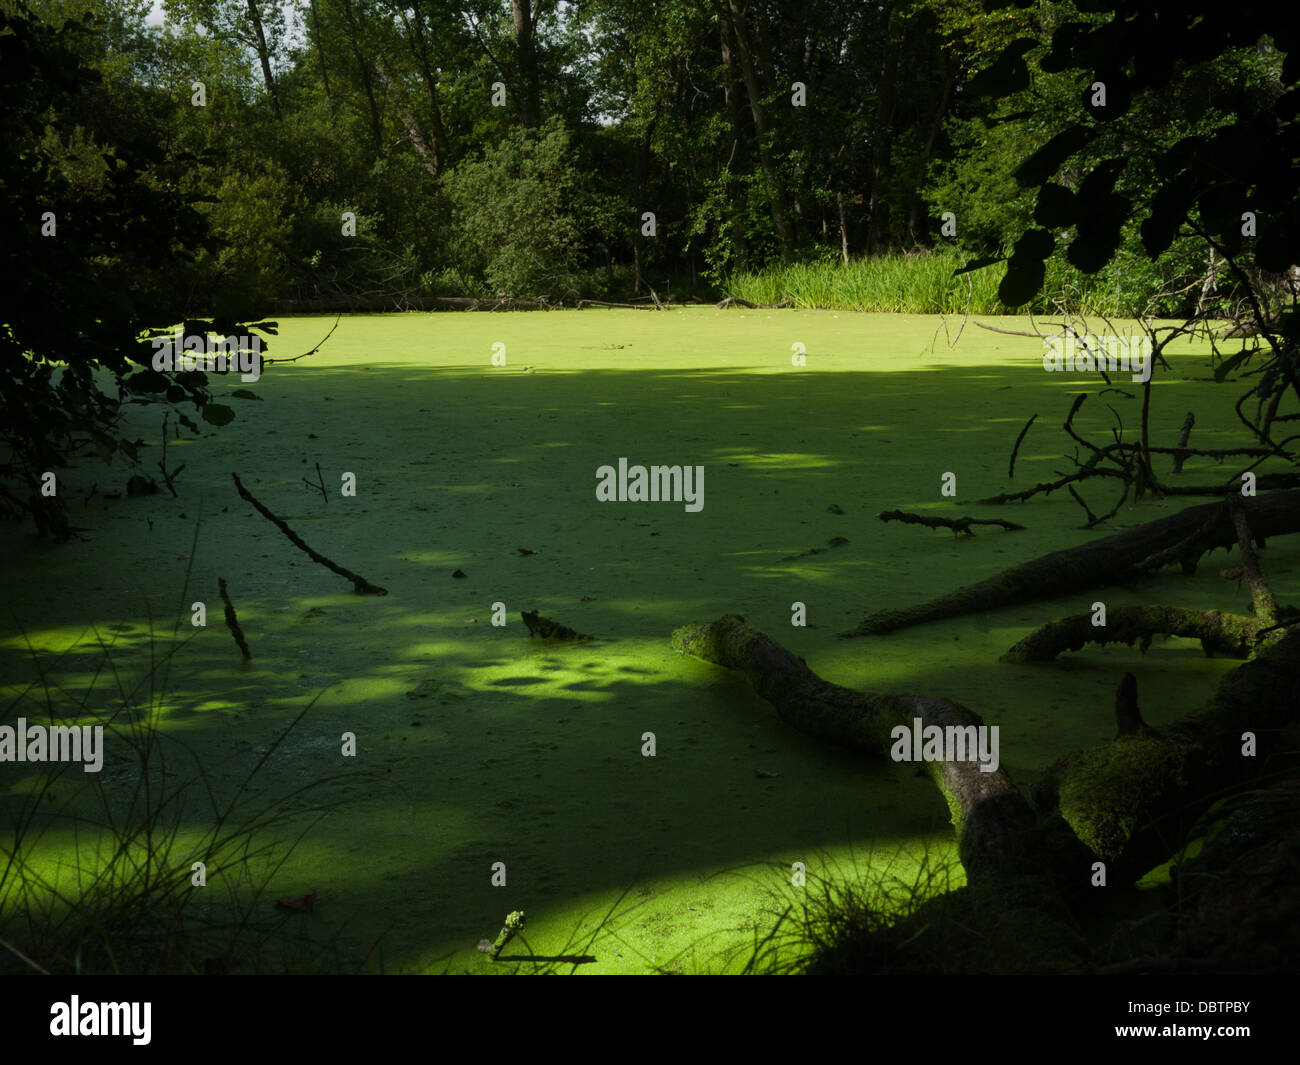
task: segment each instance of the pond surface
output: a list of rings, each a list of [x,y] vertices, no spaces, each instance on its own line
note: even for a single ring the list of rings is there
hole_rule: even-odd
[[[1126,670],[1137,674],[1144,716],[1156,727],[1199,705],[1232,662],[1205,659],[1193,641],[1161,640],[1149,650],[1092,647],[1045,666],[999,665],[998,656],[1039,624],[1104,602],[1245,610],[1249,595],[1217,577],[1219,555],[1198,572],[861,639],[836,639],[872,610],[906,605],[989,576],[1010,564],[1170,513],[1184,501],[1145,500],[1093,533],[1063,493],[1001,508],[972,502],[1069,471],[1074,447],[1059,427],[1087,375],[1043,372],[1041,340],[967,327],[950,350],[939,318],[800,311],[720,311],[705,307],[658,313],[625,311],[349,316],[317,355],[268,368],[254,385],[224,377],[214,391],[250,390],[231,425],[167,443],[179,493],[116,499],[130,472],[88,461],[59,475],[82,539],[56,547],[20,525],[4,524],[3,679],[7,719],[45,707],[39,664],[60,714],[104,712],[137,684],[166,734],[187,744],[224,800],[313,697],[319,698],[242,791],[247,803],[286,814],[274,837],[295,846],[282,863],[254,863],[266,887],[257,905],[328,954],[333,971],[504,971],[475,950],[513,909],[527,911],[526,946],[505,954],[582,959],[578,972],[735,971],[796,890],[790,866],[804,861],[810,877],[900,887],[956,857],[943,801],[916,768],[830,750],[792,731],[735,675],[670,650],[674,627],[737,612],[842,686],[952,697],[1001,728],[1000,764],[1026,787],[1059,755],[1112,738],[1115,683]],[[1207,383],[1205,352],[1184,352],[1157,374],[1151,441],[1172,446],[1188,409],[1201,448],[1241,443],[1230,408],[1242,386]],[[597,469],[626,464],[703,466],[703,504],[598,501]],[[316,550],[388,590],[387,597],[355,595],[348,581],[313,562],[235,493],[231,472]],[[1092,396],[1075,423],[1095,441],[1137,432],[1140,398]],[[30,857],[55,877],[91,860],[86,831],[53,820]],[[947,516],[1008,517],[1027,531],[983,530],[972,539],[873,518],[893,508]],[[285,318],[265,354],[285,358],[313,348],[333,318]],[[1296,599],[1296,546],[1278,543],[1262,555],[1279,597]],[[598,639],[565,645],[530,638],[519,612],[530,609]],[[110,737],[99,786],[129,788],[135,759]],[[129,413],[153,474],[163,410],[150,406]],[[222,619],[217,578],[225,578],[253,656],[245,665]],[[180,830],[189,839],[206,830],[212,805],[196,779]],[[0,784],[13,797],[32,791],[32,766],[3,765]],[[88,811],[96,800],[83,781],[67,778],[60,801]],[[275,912],[273,899],[319,893],[311,915]],[[1224,472],[1205,460],[1186,464],[1184,482],[1218,479]],[[1021,426],[1038,412],[1009,481],[1008,456]],[[1113,490],[1087,487],[1093,511],[1110,510]],[[956,499],[940,496],[944,473],[956,474]],[[1025,319],[984,319],[1005,329],[1030,329]],[[793,603],[805,604],[807,626],[791,626]],[[192,627],[193,603],[205,604],[206,628]],[[206,891],[248,890],[215,876]],[[340,494],[346,473],[355,474],[355,497]],[[167,668],[152,672],[177,632]]]

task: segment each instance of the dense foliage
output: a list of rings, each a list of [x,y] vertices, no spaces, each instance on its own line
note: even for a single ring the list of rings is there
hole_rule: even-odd
[[[68,519],[57,492],[57,470],[79,447],[92,447],[107,459],[120,450],[133,459],[138,445],[116,432],[121,404],[155,399],[192,404],[210,423],[229,421],[230,409],[211,402],[205,372],[158,373],[152,366],[152,336],[167,335],[187,297],[183,287],[196,250],[215,246],[205,220],[182,187],[183,171],[194,162],[182,154],[165,152],[140,131],[124,127],[111,144],[97,139],[92,129],[122,117],[102,114],[102,78],[82,60],[89,39],[82,24],[68,20],[56,29],[35,19],[0,14],[0,129],[7,150],[0,154],[0,181],[7,245],[0,272],[0,512],[32,514],[39,530],[59,540],[69,537]],[[188,332],[234,334],[242,328],[228,316],[188,323]],[[102,370],[112,375],[116,393],[103,392],[94,376]]]
[[[1199,0],[1168,13],[1155,3],[904,0],[878,5],[828,0],[288,0],[0,0],[4,156],[0,170],[8,243],[0,316],[7,509],[31,509],[48,532],[37,481],[79,440],[108,453],[131,444],[110,431],[120,402],[158,397],[192,404],[212,422],[231,415],[210,402],[203,373],[161,375],[147,368],[148,337],[181,321],[222,335],[260,315],[296,307],[408,306],[422,296],[509,294],[518,298],[743,293],[858,309],[941,310],[1029,307],[1042,310],[1063,287],[1094,309],[1127,315],[1254,311],[1271,347],[1256,394],[1266,413],[1295,370],[1278,352],[1297,338],[1279,279],[1297,246],[1296,66],[1288,23],[1257,2],[1221,7]],[[89,386],[97,367],[116,375],[116,399]],[[986,268],[968,291],[958,261]]]
[[[721,290],[737,274],[950,245],[966,253],[1006,252],[1030,229],[1034,197],[1011,177],[1017,163],[1079,117],[1082,83],[1058,29],[1101,33],[1077,59],[1118,71],[1113,87],[1133,121],[1105,125],[1062,177],[1066,189],[1095,162],[1122,152],[1128,159],[1118,194],[1151,193],[1162,178],[1155,155],[1184,136],[1206,136],[1281,95],[1281,39],[1265,18],[1232,17],[1231,31],[1189,39],[1200,4],[1119,34],[1100,3],[981,4],[979,0],[904,0],[879,6],[832,0],[711,0],[510,0],[164,0],[165,25],[149,25],[150,0],[28,0],[50,27],[84,17],[98,28],[69,45],[101,79],[86,90],[79,143],[85,148],[159,145],[173,164],[184,158],[183,190],[211,198],[203,210],[226,250],[203,249],[186,277],[189,313],[222,311],[213,300],[264,313],[296,299],[509,293],[521,297]],[[1203,266],[1204,248],[1183,240],[1164,271],[1144,265],[1137,227],[1123,231],[1121,288],[1132,310],[1153,298],[1176,310],[1160,287],[1182,270]],[[1156,77],[1144,55],[1179,56],[1185,43],[1192,61],[1160,60]],[[1082,193],[1104,196],[1100,178]]]

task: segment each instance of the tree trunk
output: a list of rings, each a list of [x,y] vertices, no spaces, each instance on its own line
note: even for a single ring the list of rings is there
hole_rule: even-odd
[[[381,59],[377,57],[375,61],[376,70],[387,89],[392,96],[408,132],[408,136],[413,148],[428,172],[436,179],[439,175],[437,157],[426,141],[413,114],[406,102],[400,86],[387,71]]]
[[[535,33],[537,17],[540,13],[542,0],[535,0],[538,9],[533,12],[530,0],[512,0],[514,34],[518,58],[520,85],[519,115],[521,128],[526,132],[536,129],[540,124],[540,90],[536,56]]]
[[[900,725],[911,731],[917,717],[924,726],[982,727],[981,719],[965,707],[938,697],[869,694],[841,687],[816,676],[802,660],[733,614],[709,624],[683,626],[672,633],[672,646],[679,651],[743,673],[758,695],[770,702],[784,722],[814,738],[876,756],[887,756],[894,742],[890,731]],[[1003,769],[986,773],[976,761],[923,761],[922,765],[946,801],[957,833],[962,862],[972,880],[1007,870],[1036,848],[1033,812]]]
[[[332,101],[332,96],[328,78],[327,64],[323,44],[323,38],[318,6],[318,0],[310,0],[310,8],[313,22],[316,47],[321,68],[322,83],[327,101]]]
[[[359,45],[359,32],[353,9],[353,0],[343,0],[342,6],[348,26],[348,36],[364,93],[368,101],[369,117],[374,150],[378,154],[382,147],[382,130],[379,112],[373,89],[370,66],[362,56]]]
[[[891,132],[897,98],[897,78],[901,41],[895,42],[896,18],[891,9],[886,30],[885,57],[877,99],[875,122],[875,135],[872,149],[867,227],[867,256],[875,255],[886,236],[888,227],[887,202],[883,187],[892,154]]]
[[[1092,542],[1049,554],[1003,571],[985,580],[909,609],[880,611],[865,618],[849,636],[884,634],[921,623],[995,609],[1121,582],[1148,572],[1142,565],[1155,555],[1195,536],[1199,542],[1193,555],[1167,558],[1166,562],[1180,561],[1189,573],[1202,551],[1236,544],[1237,534],[1231,514],[1223,502],[1198,505],[1161,519]],[[1241,500],[1256,542],[1271,536],[1300,533],[1300,491],[1289,491]]]
[[[724,67],[724,94],[732,131],[732,143],[724,169],[724,179],[730,184],[732,168],[739,150],[744,141],[742,130],[743,122],[740,95],[731,43],[732,29],[724,14],[718,19],[721,50]],[[748,240],[741,220],[737,217],[732,218],[732,240],[742,261],[747,264],[749,259]]]
[[[842,191],[837,193],[837,203],[840,241],[843,262],[846,266],[850,261],[850,257],[844,205],[844,195]]]
[[[749,100],[751,113],[756,133],[756,145],[760,161],[769,185],[769,202],[782,259],[788,259],[793,250],[793,241],[784,191],[779,172],[772,159],[767,143],[768,126],[762,105],[762,96],[749,43],[746,23],[736,0],[726,0],[732,31],[743,79]]]
[[[446,148],[448,139],[439,98],[436,78],[433,71],[423,25],[424,17],[419,0],[412,0],[413,19],[408,19],[403,9],[399,8],[399,12],[407,25],[412,47],[428,95],[431,121],[431,149],[433,166],[440,173],[447,154]]]
[[[926,141],[916,168],[915,189],[920,190],[924,183],[926,170],[946,112],[959,69],[958,63],[950,58],[948,65],[948,72],[936,111],[932,120]],[[913,197],[908,223],[908,240],[913,246],[920,243],[918,232],[923,201],[918,191]]]
[[[250,21],[254,30],[259,61],[269,98],[273,116],[279,121],[282,117],[281,110],[269,60],[269,52],[257,0],[245,0]]]
[[[658,118],[657,113],[651,119],[638,141],[635,169],[635,187],[634,196],[636,220],[633,237],[634,267],[634,295],[640,295],[644,284],[643,267],[643,255],[645,240],[643,232],[643,215],[646,210],[646,200],[652,135]]]

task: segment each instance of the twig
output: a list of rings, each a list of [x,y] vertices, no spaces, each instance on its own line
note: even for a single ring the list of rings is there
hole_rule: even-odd
[[[318,487],[322,493],[324,499],[327,505],[329,500],[323,481],[323,477],[318,461],[315,465],[318,475],[318,483],[310,482],[306,478],[302,478],[303,483],[311,487]]]
[[[169,474],[166,466],[167,450],[167,443],[166,430],[170,412],[165,412],[161,431],[162,439],[162,459],[156,463],[162,474],[165,484],[175,499],[178,495],[172,479],[184,469],[184,463]]]
[[[899,510],[877,513],[876,518],[884,522],[897,521],[909,524],[918,524],[932,528],[946,528],[970,536],[974,535],[970,527],[974,525],[991,525],[1000,526],[1009,531],[1022,531],[1025,526],[999,519],[981,519],[966,517],[955,519],[917,515]]]
[[[978,503],[991,505],[1026,500],[1039,493],[1048,494],[1074,482],[1097,476],[1123,477],[1118,471],[1097,468],[1085,465],[1075,473],[1064,476],[1056,482],[1042,482],[1029,489],[1015,493],[1007,493],[979,500]]]
[[[232,474],[237,490],[242,498],[253,505],[256,509],[272,522],[298,547],[306,553],[315,561],[353,582],[355,591],[359,594],[388,595],[387,589],[370,584],[366,579],[339,565],[311,548],[279,518],[254,497],[242,484],[237,474]]]
[[[242,653],[243,659],[248,662],[252,657],[242,630],[239,625],[235,609],[228,593],[225,578],[219,578],[219,589],[221,597],[224,603],[226,623]]]
[[[1067,433],[1077,442],[1094,452],[1096,459],[1103,456],[1112,448],[1102,449],[1097,447],[1077,434],[1072,427],[1073,419],[1087,397],[1088,393],[1080,393],[1076,396],[1063,427]]]
[[[1025,424],[1017,438],[1010,457],[1008,472],[1008,478],[1013,480],[1014,474],[1014,468],[1019,448],[1028,431],[1038,416],[1036,412]]]
[[[950,350],[955,347],[961,336],[969,317],[969,313],[973,294],[973,282],[970,274],[967,274],[968,286],[968,297],[962,323],[958,330],[957,335],[947,342]],[[946,314],[940,313],[941,325],[935,329],[934,339],[932,337],[931,352],[933,348],[940,327],[944,330],[946,340],[948,336]]]
[[[0,938],[0,945],[11,952],[24,962],[43,975],[50,975],[45,969],[33,961],[11,944]]]
[[[977,320],[973,323],[979,327],[987,330],[1007,335],[1012,335],[1042,338],[1044,335],[1040,333],[1035,333],[1013,330],[1002,329],[982,323]]]
[[[341,318],[341,312],[340,312],[331,328],[324,338],[314,347],[308,351],[294,357],[274,359],[272,358],[263,358],[261,362],[265,365],[286,362],[293,362],[316,353],[328,340],[337,328]]]
[[[1075,489],[1071,484],[1068,488],[1069,493],[1075,500],[1085,511],[1087,518],[1087,526],[1090,528],[1094,526],[1098,520],[1091,510],[1086,502]]]

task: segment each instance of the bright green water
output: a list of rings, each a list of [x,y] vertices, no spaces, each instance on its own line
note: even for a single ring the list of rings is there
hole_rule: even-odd
[[[1190,641],[1161,641],[1144,657],[1124,647],[1091,648],[1046,667],[1001,666],[997,657],[1036,625],[1102,601],[1243,609],[1249,595],[1203,570],[868,639],[835,639],[873,609],[904,605],[982,578],[1011,563],[1168,513],[1171,504],[1147,501],[1091,534],[1068,495],[995,509],[968,502],[1068,470],[1071,446],[1059,428],[1083,377],[1042,371],[1040,341],[968,328],[951,351],[936,317],[688,309],[663,313],[604,311],[347,317],[319,355],[273,368],[250,387],[264,402],[232,401],[239,418],[229,427],[169,445],[169,465],[185,462],[179,495],[80,503],[90,485],[120,490],[127,473],[90,464],[60,476],[85,540],[53,547],[16,524],[2,527],[7,607],[0,621],[7,702],[34,679],[27,637],[71,700],[88,687],[102,656],[88,643],[54,667],[50,660],[96,628],[115,642],[114,667],[129,686],[148,674],[150,619],[161,641],[204,600],[209,622],[172,661],[162,726],[195,748],[219,789],[230,787],[316,692],[321,699],[256,780],[249,799],[266,803],[311,780],[324,786],[290,802],[286,841],[312,827],[274,877],[264,899],[319,891],[309,935],[333,943],[339,968],[490,970],[474,943],[494,936],[508,910],[528,911],[527,942],[538,955],[591,953],[585,972],[736,969],[779,896],[788,897],[792,861],[840,878],[913,877],[919,858],[952,859],[951,832],[940,796],[910,768],[829,751],[791,731],[733,675],[669,650],[674,626],[737,611],[840,685],[951,696],[1001,728],[1001,765],[1027,785],[1058,755],[1113,736],[1113,686],[1126,669],[1138,674],[1144,715],[1156,726],[1199,704],[1231,662],[1206,660]],[[1228,446],[1239,385],[1212,385],[1201,354],[1178,356],[1156,391],[1151,438],[1172,445],[1187,409],[1197,412],[1196,445]],[[597,502],[595,469],[623,455],[631,462],[704,465],[704,505]],[[314,564],[234,493],[231,471],[318,550],[390,590],[387,598],[356,596],[345,580]],[[966,538],[872,519],[896,507],[1014,519],[1030,529]],[[530,608],[603,639],[591,645],[541,645],[518,620]],[[286,357],[313,347],[332,320],[288,318],[268,355]],[[226,578],[255,658],[245,668],[222,622],[216,579]],[[1280,596],[1296,598],[1295,546],[1272,545],[1264,556]],[[36,856],[53,870],[76,854],[72,830],[52,827]],[[1106,440],[1113,416],[1094,395],[1075,424]],[[102,780],[128,786],[129,753],[110,745]],[[1010,482],[1007,457],[1022,423],[1039,411]],[[138,408],[131,424],[156,444],[161,411]],[[1140,401],[1109,396],[1131,435]],[[2,767],[13,792],[31,787],[29,767]],[[302,484],[319,461],[331,499]],[[1189,462],[1183,479],[1209,481],[1223,471]],[[838,536],[849,543],[790,563],[783,561]],[[1084,491],[1095,512],[1110,509],[1111,489]],[[940,498],[941,475],[956,473],[958,500]],[[340,757],[341,733],[356,733],[358,756]],[[793,602],[807,604],[808,628],[790,626]],[[356,474],[356,498],[339,496],[342,472]],[[642,733],[656,733],[657,757],[641,756]],[[489,624],[496,601],[509,610],[506,628]],[[790,366],[793,343],[806,345],[807,367]],[[506,344],[506,367],[490,366],[493,343]],[[506,887],[489,883],[496,861],[506,863]],[[185,832],[203,828],[197,801]]]

